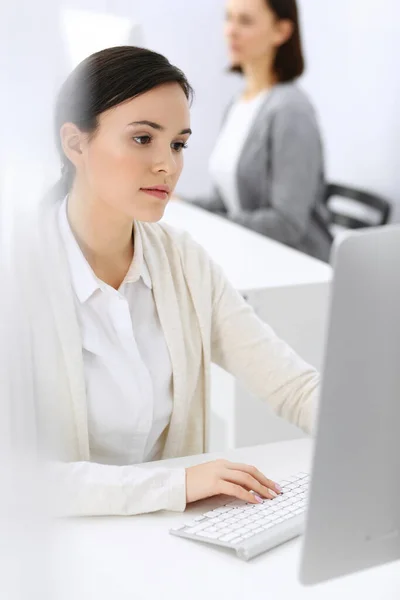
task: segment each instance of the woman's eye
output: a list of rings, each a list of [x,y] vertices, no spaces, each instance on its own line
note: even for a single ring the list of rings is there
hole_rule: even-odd
[[[181,149],[185,149],[188,147],[186,143],[182,142],[176,142],[172,144],[172,148],[177,152],[181,152],[183,150]]]
[[[250,26],[253,24],[253,20],[251,17],[243,15],[240,19],[240,24],[244,26]]]
[[[147,136],[137,136],[132,139],[138,144],[141,145],[146,145],[150,143],[151,141],[151,137],[146,135]]]

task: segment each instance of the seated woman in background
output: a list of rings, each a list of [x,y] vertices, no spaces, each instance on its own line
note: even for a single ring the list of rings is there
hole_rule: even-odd
[[[215,190],[210,198],[194,199],[194,203],[210,211],[224,214],[233,221],[322,260],[328,260],[331,242],[323,216],[324,175],[323,152],[319,130],[314,110],[308,98],[295,82],[304,69],[296,0],[227,0],[225,33],[228,43],[233,72],[242,73],[245,81],[243,93],[229,106],[220,134],[210,160],[210,171]]]
[[[249,389],[282,416],[308,432],[312,431],[319,384],[318,374],[281,341],[232,287],[220,269],[188,235],[159,222],[182,171],[184,149],[190,135],[189,99],[192,91],[183,73],[157,53],[133,47],[115,47],[96,53],[79,65],[61,88],[56,109],[56,132],[63,177],[41,205],[37,230],[40,272],[32,276],[31,289],[26,289],[26,297],[32,304],[32,342],[41,440],[58,460],[53,466],[66,503],[63,512],[76,515],[132,514],[162,509],[183,510],[187,503],[222,493],[255,503],[280,493],[278,487],[252,466],[215,461],[183,469],[143,468],[141,463],[172,457],[203,453],[206,449],[211,361],[243,380]]]

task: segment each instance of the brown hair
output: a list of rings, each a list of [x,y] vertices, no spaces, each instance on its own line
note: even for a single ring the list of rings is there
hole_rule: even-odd
[[[279,82],[289,82],[299,77],[303,74],[305,66],[301,40],[299,16],[296,0],[265,0],[268,6],[279,20],[290,20],[293,25],[293,32],[289,40],[279,47],[276,54],[274,65],[274,71]],[[241,73],[243,72],[241,66],[233,66],[230,71]]]

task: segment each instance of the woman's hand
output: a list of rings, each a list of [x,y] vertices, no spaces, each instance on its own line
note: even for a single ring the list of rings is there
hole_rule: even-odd
[[[243,464],[233,463],[226,460],[217,460],[186,468],[186,499],[187,503],[221,494],[232,496],[241,500],[255,504],[261,502],[265,498],[270,499],[274,498],[281,493],[281,488],[275,483],[267,478],[254,467]]]

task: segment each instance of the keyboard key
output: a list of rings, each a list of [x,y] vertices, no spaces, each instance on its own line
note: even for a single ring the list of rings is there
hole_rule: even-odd
[[[243,539],[242,537],[239,537],[234,539],[231,542],[232,545],[235,545],[244,540]]]
[[[231,529],[227,527],[225,528],[223,528],[218,530],[221,536],[222,535],[226,535],[230,533],[231,533]]]
[[[206,523],[201,523],[196,525],[196,526],[187,529],[187,533],[194,534],[206,529],[208,526],[208,522],[204,522]]]
[[[220,536],[220,541],[225,542],[230,542],[238,537],[236,533],[231,533],[221,537]]]
[[[271,515],[272,516],[267,516],[263,519],[262,523],[263,525],[273,522],[273,516]]]
[[[199,537],[207,539],[217,539],[220,537],[218,533],[214,532],[208,532],[202,531],[195,534]]]
[[[285,507],[293,503],[293,499],[285,499],[284,501],[280,503],[280,508]]]
[[[214,512],[218,515],[220,515],[228,512],[231,511],[232,507],[228,506],[223,506],[219,508],[218,508],[213,511]]]
[[[185,529],[185,525],[181,525],[183,524],[179,525],[175,527],[171,528],[171,531],[179,531]]]
[[[217,518],[210,518],[212,519],[208,519],[208,523],[213,525],[220,522],[221,521]]]
[[[184,525],[184,527],[192,528],[190,527],[195,527],[197,523],[197,522],[193,520],[189,522],[186,522]]]
[[[249,527],[242,527],[236,531],[236,533],[241,535],[249,533],[251,533],[251,531]]]
[[[222,523],[217,523],[213,526],[219,531],[221,531],[221,530],[226,528],[224,522],[220,522]]]
[[[245,513],[247,512],[242,513],[244,514],[238,515],[237,520],[242,521],[242,522],[248,518],[247,514]]]

